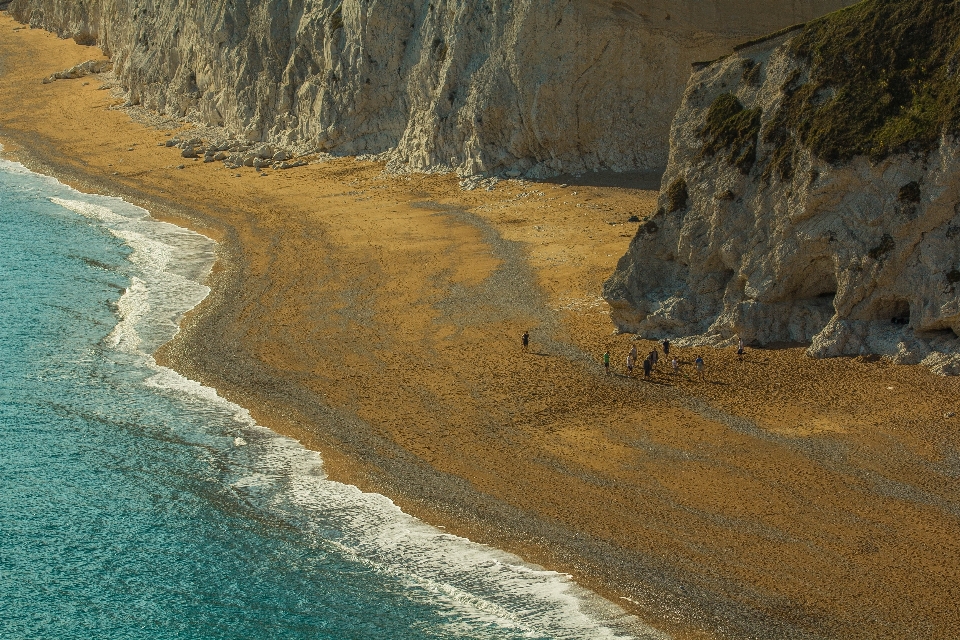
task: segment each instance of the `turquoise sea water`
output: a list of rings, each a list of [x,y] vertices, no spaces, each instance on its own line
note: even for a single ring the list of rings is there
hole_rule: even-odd
[[[214,244],[202,236],[150,219],[145,211],[117,199],[86,195],[0,159],[0,638],[598,638],[646,636],[645,628],[616,607],[578,588],[563,576],[528,566],[515,557],[444,533],[401,513],[387,498],[325,479],[321,459],[291,440],[256,425],[242,408],[220,399],[215,392],[156,365],[149,354],[175,334],[177,319],[208,293],[201,283],[213,262]]]

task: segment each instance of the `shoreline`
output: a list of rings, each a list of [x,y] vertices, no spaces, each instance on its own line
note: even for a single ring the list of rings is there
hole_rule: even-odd
[[[107,314],[108,323],[91,325],[91,344],[105,360],[118,365],[119,380],[105,386],[109,391],[127,390],[129,374],[137,378],[138,413],[119,428],[137,438],[158,424],[139,417],[157,408],[150,398],[157,393],[164,398],[154,419],[161,419],[161,432],[148,435],[188,451],[197,446],[223,463],[206,470],[201,480],[219,482],[220,491],[236,488],[238,505],[206,504],[232,518],[247,507],[267,526],[230,531],[231,540],[246,533],[270,541],[275,525],[300,531],[299,543],[330,545],[319,553],[337,557],[337,548],[346,552],[341,561],[352,559],[394,577],[411,575],[414,583],[448,587],[453,593],[435,593],[439,602],[454,607],[465,598],[465,622],[488,615],[488,622],[509,629],[555,629],[566,635],[608,637],[631,630],[640,637],[650,637],[637,619],[565,577],[524,562],[517,556],[450,535],[400,511],[388,498],[327,479],[320,456],[298,442],[255,423],[243,408],[155,361],[142,339],[153,345],[172,337],[176,329],[168,321],[199,305],[210,290],[200,286],[214,260],[214,241],[181,227],[154,219],[146,210],[114,197],[83,194],[51,177],[0,156],[0,176],[5,184],[28,184],[39,213],[28,206],[22,213],[43,229],[42,218],[65,222],[71,230],[80,217],[81,235],[90,245],[70,244],[69,256],[95,254],[102,240],[122,266],[85,258],[83,268],[114,271],[129,283],[126,289],[116,281],[122,293],[108,312],[99,296],[85,297],[87,306]],[[284,517],[291,507],[311,524],[304,529]],[[111,429],[116,423],[100,415],[94,432]],[[314,538],[310,531],[329,527],[333,534]],[[148,443],[143,452],[147,458],[159,452]],[[12,210],[6,209],[4,221],[16,225]],[[124,404],[114,403],[114,412],[126,415]],[[86,383],[98,389],[103,381],[93,377]],[[65,409],[76,399],[67,397],[60,408]],[[331,586],[321,575],[318,587]],[[273,508],[275,499],[282,503],[279,513]],[[205,495],[201,489],[194,497],[202,502]],[[361,526],[367,521],[384,526]],[[516,597],[524,606],[510,603]],[[166,416],[177,416],[169,425]],[[16,232],[10,240],[21,241]],[[155,335],[162,328],[165,338]],[[179,529],[189,536],[192,529]]]
[[[212,239],[215,243],[217,257],[205,284],[211,288],[210,294],[183,315],[176,335],[152,354],[158,366],[212,389],[225,400],[249,411],[255,422],[282,437],[288,437],[320,455],[328,479],[355,486],[364,492],[384,495],[406,513],[429,526],[505,553],[516,554],[521,561],[529,566],[568,575],[572,583],[585,592],[621,608],[627,615],[636,616],[641,625],[660,623],[656,616],[651,621],[640,616],[647,612],[638,602],[583,572],[578,556],[559,558],[544,550],[545,542],[528,536],[526,532],[539,527],[515,527],[512,532],[505,531],[504,523],[517,517],[502,515],[509,505],[486,502],[472,505],[489,512],[500,512],[496,518],[498,534],[490,535],[490,526],[478,523],[475,514],[467,510],[455,512],[426,503],[365,463],[363,454],[354,448],[351,455],[343,452],[348,446],[323,437],[304,425],[317,423],[330,418],[296,413],[290,409],[302,403],[287,394],[279,404],[275,397],[257,396],[236,383],[211,383],[211,371],[198,368],[190,353],[210,343],[203,337],[205,321],[217,317],[218,306],[238,288],[236,248],[229,243],[230,234],[217,227],[216,219],[174,201],[146,194],[126,185],[120,187],[79,171],[74,167],[52,163],[49,156],[36,155],[14,145],[16,151],[0,146],[0,154],[35,173],[52,177],[82,193],[119,198],[144,209],[157,221],[167,222]],[[685,629],[672,628],[670,638],[706,637],[700,629],[688,636]],[[243,365],[232,362],[245,376],[258,367],[255,363]],[[455,480],[432,488],[434,495],[450,489]],[[260,384],[267,386],[273,377],[260,377]],[[17,141],[0,133],[0,141]],[[601,553],[616,552],[604,545]],[[565,536],[578,537],[574,532],[561,532]]]
[[[741,636],[753,630],[838,637],[859,620],[854,608],[875,601],[872,593],[852,593],[851,586],[866,579],[881,603],[868,611],[895,608],[876,629],[912,629],[903,612],[920,609],[936,630],[957,621],[947,613],[928,610],[950,597],[949,577],[931,572],[934,559],[954,571],[960,564],[956,547],[924,552],[893,574],[882,564],[919,545],[940,543],[959,532],[948,453],[960,442],[957,426],[942,416],[959,405],[956,381],[933,379],[922,372],[861,361],[807,362],[794,350],[752,352],[749,364],[738,369],[732,354],[705,350],[714,382],[706,387],[661,375],[656,386],[602,374],[595,360],[608,347],[618,362],[631,340],[613,335],[590,291],[629,240],[609,221],[650,203],[653,196],[547,184],[507,184],[490,195],[460,193],[452,176],[382,177],[377,166],[345,158],[282,176],[230,178],[198,165],[178,173],[170,149],[125,150],[134,137],[148,147],[163,134],[111,115],[116,140],[12,118],[10,109],[0,132],[27,166],[86,191],[122,196],[154,215],[211,236],[219,245],[208,298],[184,318],[177,339],[159,350],[157,361],[249,408],[259,423],[321,452],[329,477],[389,496],[406,512],[459,535],[519,554],[527,561],[575,575],[575,581],[679,637]],[[106,96],[89,97],[78,80],[47,85],[45,97],[101,106]],[[23,36],[56,47],[62,57],[90,55],[92,50],[30,32],[0,36],[0,55],[11,55],[2,40]],[[530,356],[517,355],[516,335],[537,326]],[[232,181],[244,186],[238,197],[202,188]],[[80,162],[54,162],[66,146],[78,151]],[[116,158],[137,166],[112,179]],[[931,579],[930,585],[896,587],[907,577]],[[888,409],[891,396],[910,409],[896,414]],[[51,74],[58,59],[31,63]],[[883,480],[905,495],[884,496]],[[868,523],[843,529],[843,516]],[[777,581],[782,565],[795,577]],[[2,15],[0,30],[14,24]]]
[[[577,586],[606,600],[646,623],[643,613],[649,614],[632,599],[623,597],[622,592],[582,573],[578,557],[560,559],[544,549],[544,542],[525,533],[538,527],[515,527],[511,536],[502,525],[507,517],[494,518],[496,525],[478,523],[476,514],[468,510],[452,511],[427,502],[420,496],[411,496],[409,492],[365,462],[363,454],[353,447],[352,455],[343,451],[350,448],[303,425],[322,421],[316,414],[309,416],[290,410],[301,403],[288,395],[279,404],[275,397],[261,397],[237,384],[218,380],[212,371],[200,368],[190,354],[208,344],[203,335],[205,321],[216,318],[224,300],[241,287],[238,274],[241,261],[235,237],[216,217],[172,199],[163,197],[80,170],[74,165],[53,162],[57,152],[48,147],[41,153],[43,139],[36,137],[27,140],[0,129],[0,140],[9,144],[1,149],[4,156],[23,165],[33,172],[50,176],[84,193],[121,198],[148,211],[151,217],[209,237],[215,242],[217,258],[206,281],[212,291],[199,304],[186,312],[180,322],[178,333],[153,354],[158,365],[215,390],[225,399],[249,411],[257,423],[282,436],[289,437],[321,455],[325,471],[330,479],[356,486],[362,491],[384,495],[396,503],[402,510],[425,523],[473,542],[518,555],[524,562],[569,575]],[[482,501],[479,506],[482,511],[497,512],[510,507],[501,503]],[[257,362],[236,366],[245,376],[257,368]],[[449,484],[443,483],[429,491],[435,496],[449,489]],[[263,387],[275,379],[268,376],[260,379]],[[498,529],[497,534],[490,535],[491,528]],[[697,632],[693,637],[706,637]],[[681,632],[678,638],[688,637]]]

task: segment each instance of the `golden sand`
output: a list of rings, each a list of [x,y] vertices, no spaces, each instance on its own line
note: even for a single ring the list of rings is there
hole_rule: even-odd
[[[626,353],[634,343],[644,355],[654,344],[615,334],[599,290],[637,229],[627,218],[652,213],[657,193],[634,188],[505,181],[492,190],[461,191],[454,176],[384,176],[381,165],[349,158],[261,175],[179,158],[179,150],[156,146],[172,132],[135,123],[96,77],[40,84],[42,77],[100,55],[97,50],[18,25],[0,13],[0,133],[7,155],[82,189],[123,196],[160,216],[206,233],[222,243],[211,294],[157,358],[249,408],[258,421],[320,450],[330,477],[387,494],[409,512],[462,535],[517,552],[527,559],[574,575],[576,579],[678,637],[789,637],[794,632],[834,638],[949,638],[960,634],[960,416],[958,379],[933,377],[926,370],[861,359],[810,360],[800,348],[749,350],[742,364],[731,350],[705,350],[707,381],[695,380],[692,349],[676,349],[684,365],[676,376],[661,368],[650,382],[623,376]],[[605,376],[599,356],[609,348],[615,375]],[[519,336],[531,330],[530,352],[521,352]]]

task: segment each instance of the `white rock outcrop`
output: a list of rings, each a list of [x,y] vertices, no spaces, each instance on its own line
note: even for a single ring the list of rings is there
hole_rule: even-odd
[[[613,308],[613,319],[620,329],[653,338],[680,338],[688,344],[730,345],[739,334],[749,345],[789,342],[809,344],[808,354],[815,357],[880,353],[898,363],[924,363],[943,375],[960,373],[960,152],[960,140],[944,135],[934,152],[892,155],[873,161],[861,155],[841,164],[830,164],[799,147],[788,180],[768,170],[777,146],[765,135],[787,93],[804,84],[810,73],[809,63],[793,56],[790,43],[798,30],[743,49],[694,73],[672,126],[670,160],[663,179],[658,212],[642,226],[605,287],[605,297]],[[719,151],[708,149],[710,138],[705,129],[710,109],[724,99],[742,109],[741,124],[755,117],[753,135]]]
[[[853,0],[584,0],[535,2],[531,0],[436,0],[413,3],[396,0],[212,0],[201,2],[170,0],[13,0],[8,9],[17,19],[102,48],[112,57],[118,79],[133,102],[172,115],[191,117],[208,125],[220,125],[248,140],[308,151],[331,151],[340,154],[384,154],[394,171],[456,170],[464,175],[517,172],[534,177],[565,171],[663,169],[667,159],[669,125],[694,60],[714,58],[739,41],[824,14]]]

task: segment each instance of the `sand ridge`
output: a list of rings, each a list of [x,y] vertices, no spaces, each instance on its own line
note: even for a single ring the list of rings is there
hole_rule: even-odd
[[[863,358],[812,361],[799,348],[749,350],[743,363],[729,350],[674,349],[683,363],[679,376],[667,374],[663,361],[651,383],[625,377],[623,362],[632,343],[644,354],[655,344],[614,334],[599,289],[637,229],[627,218],[652,214],[656,193],[635,188],[508,181],[491,190],[461,191],[454,176],[385,175],[379,164],[346,158],[263,176],[182,159],[177,150],[158,147],[171,132],[134,123],[96,78],[40,84],[42,78],[100,53],[18,25],[4,16],[0,18],[0,138],[11,154],[80,188],[122,195],[222,242],[211,296],[158,357],[251,409],[258,420],[321,450],[330,476],[385,493],[415,515],[572,575],[679,637],[948,637],[960,624],[960,537],[960,417],[959,381]],[[707,383],[697,382],[690,363],[697,352],[707,359]],[[529,353],[521,353],[518,336],[528,328],[533,338]],[[599,356],[611,351],[613,375],[605,377]]]

